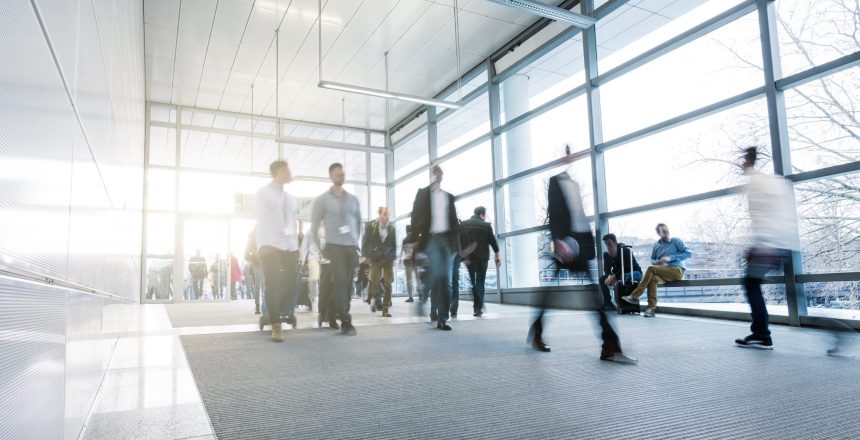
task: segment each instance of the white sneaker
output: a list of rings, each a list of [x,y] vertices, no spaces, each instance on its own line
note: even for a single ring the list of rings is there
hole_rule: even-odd
[[[651,317],[655,317],[655,310],[656,309],[648,307],[644,312],[644,317],[648,318]]]
[[[638,299],[634,299],[631,294],[626,296],[622,296],[621,299],[626,302],[632,304],[639,304],[639,303]]]

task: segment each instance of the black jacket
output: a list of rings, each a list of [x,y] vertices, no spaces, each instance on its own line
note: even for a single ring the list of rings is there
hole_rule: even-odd
[[[489,248],[491,247],[495,253],[499,253],[499,249],[495,235],[493,232],[491,224],[485,221],[478,216],[476,214],[462,223],[469,238],[474,241],[477,245],[470,258],[477,260],[480,259],[486,260],[490,258]]]
[[[414,200],[411,217],[412,235],[409,241],[416,243],[415,251],[421,252],[425,249],[430,237],[430,229],[432,221],[430,193],[430,186],[419,189]],[[454,202],[454,198],[450,193],[444,192],[449,201],[448,206],[448,222],[449,224],[447,236],[452,250],[459,252],[460,249],[458,235],[458,221]]]
[[[373,220],[366,225],[362,240],[361,255],[372,261],[389,260],[394,260],[397,258],[396,251],[396,232],[394,226],[391,222],[386,226],[387,232],[386,240],[382,240],[379,231],[380,226],[378,220]]]
[[[625,270],[625,274],[629,274],[631,271],[630,265],[631,249],[623,246],[622,244],[617,244],[618,248],[618,252],[614,258],[609,252],[604,252],[603,257],[603,267],[604,275],[614,274],[618,280],[622,279],[621,278],[622,257],[623,259],[623,265]],[[633,271],[637,271],[641,272],[641,267],[633,255]]]
[[[570,211],[561,185],[561,181],[570,179],[566,172],[551,177],[548,186],[548,203],[547,207],[549,228],[553,240],[559,240],[570,237],[576,240],[580,248],[579,256],[575,261],[574,266],[567,269],[582,271],[588,270],[588,261],[595,258],[595,241],[590,229],[581,231],[573,231],[572,220],[576,214]],[[579,213],[584,219],[584,212]],[[582,205],[577,209],[582,210]]]

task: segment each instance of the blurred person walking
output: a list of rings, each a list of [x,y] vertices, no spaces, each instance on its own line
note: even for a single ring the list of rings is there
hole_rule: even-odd
[[[278,160],[271,163],[269,168],[272,178],[271,182],[257,191],[255,201],[257,223],[256,228],[256,242],[265,278],[265,298],[269,322],[272,327],[272,340],[281,343],[284,339],[282,325],[285,322],[296,326],[296,319],[294,314],[298,273],[297,268],[298,256],[297,221],[296,223],[297,207],[295,199],[284,190],[284,186],[292,181],[292,174],[286,161]],[[282,317],[282,311],[288,311],[288,316]]]
[[[595,240],[584,212],[579,186],[566,171],[551,177],[548,188],[548,218],[554,253],[557,261],[557,269],[567,269],[590,279],[590,265],[595,256]],[[590,300],[593,304],[598,317],[603,342],[599,360],[630,364],[636,364],[636,359],[626,356],[622,351],[618,335],[611,326],[608,316],[603,310],[600,289],[593,283],[588,285]],[[543,341],[543,317],[549,305],[549,296],[544,292],[540,308],[530,329],[528,339],[534,349],[549,353],[550,347]],[[567,145],[565,158],[568,164],[573,160]]]
[[[735,340],[737,346],[762,349],[772,349],[773,344],[769,327],[769,317],[761,286],[765,275],[772,270],[778,270],[790,257],[791,251],[800,249],[797,228],[796,209],[790,184],[783,177],[763,174],[754,168],[759,155],[757,146],[745,149],[741,166],[749,181],[745,188],[747,197],[750,220],[751,242],[746,254],[746,273],[744,279],[744,287],[751,311],[751,335]]]

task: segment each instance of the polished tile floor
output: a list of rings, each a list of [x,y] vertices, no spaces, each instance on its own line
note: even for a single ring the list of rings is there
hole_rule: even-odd
[[[82,436],[86,440],[123,439],[215,439],[212,428],[187,362],[179,337],[183,335],[246,332],[259,331],[257,324],[223,325],[173,328],[167,312],[168,307],[199,308],[200,313],[206,313],[207,309],[234,309],[237,314],[250,314],[249,322],[255,322],[252,301],[234,301],[229,303],[158,305],[141,305],[136,308],[127,332],[119,339],[100,390],[93,412]],[[366,305],[357,300],[353,302],[352,308],[355,326],[406,324],[425,321],[418,306],[403,303],[403,298],[395,298],[396,303],[392,310],[393,318],[383,318],[376,314],[371,314]],[[519,316],[530,313],[529,308],[492,304],[482,319],[491,319]],[[298,313],[299,329],[316,328],[316,313]],[[471,320],[471,302],[461,301],[463,312],[457,320]],[[559,314],[579,313],[558,311]]]

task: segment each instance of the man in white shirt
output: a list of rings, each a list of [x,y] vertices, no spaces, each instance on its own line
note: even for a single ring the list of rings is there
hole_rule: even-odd
[[[431,168],[431,186],[419,189],[414,200],[411,221],[413,238],[409,241],[415,243],[415,252],[424,252],[428,259],[426,283],[431,295],[431,320],[436,320],[438,330],[452,330],[448,322],[451,298],[453,261],[454,253],[461,251],[458,235],[458,222],[453,196],[441,189],[443,170],[435,163]]]
[[[297,224],[296,219],[297,205],[293,197],[284,191],[284,186],[293,179],[287,162],[279,160],[272,162],[269,168],[272,178],[271,182],[257,191],[255,199],[256,223],[256,242],[265,277],[265,296],[269,321],[272,327],[272,341],[283,342],[282,322],[287,322],[295,327],[296,319],[293,313],[296,301],[298,272],[297,273],[298,251]],[[286,317],[282,317],[282,312],[287,313]]]
[[[763,349],[772,349],[773,345],[768,322],[769,318],[761,287],[764,277],[769,271],[778,269],[790,255],[791,251],[799,249],[799,239],[797,231],[796,208],[794,203],[790,184],[783,177],[763,174],[756,170],[757,147],[746,148],[742,166],[744,173],[750,179],[746,187],[750,219],[751,245],[747,252],[747,264],[744,285],[752,316],[751,334],[735,341],[738,346]]]

